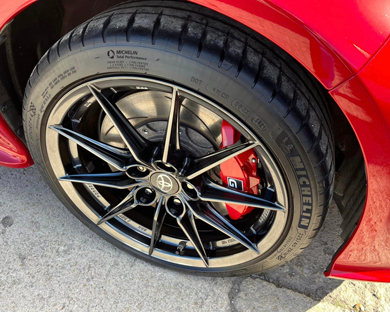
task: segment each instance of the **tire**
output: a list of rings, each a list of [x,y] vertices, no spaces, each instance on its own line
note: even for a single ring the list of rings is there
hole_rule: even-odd
[[[121,5],[101,14],[79,26],[59,40],[43,57],[33,71],[26,87],[23,116],[27,143],[36,165],[53,191],[71,212],[92,230],[113,244],[132,254],[155,264],[192,273],[222,276],[231,276],[253,274],[285,263],[300,253],[317,234],[325,217],[332,196],[334,177],[334,145],[330,119],[319,87],[297,63],[270,42],[240,25],[201,7],[184,3],[151,1]],[[156,202],[146,201],[154,207],[137,208],[116,217],[97,225],[111,207],[124,202],[129,206],[135,200],[144,200],[148,190],[141,189],[128,198],[130,189],[116,189],[85,182],[86,174],[113,173],[116,162],[103,163],[101,155],[96,158],[97,152],[87,152],[78,133],[116,147],[115,153],[124,153],[124,139],[108,140],[101,131],[108,124],[113,129],[109,113],[109,108],[104,108],[99,101],[113,100],[128,120],[125,111],[141,102],[144,108],[151,98],[162,96],[174,103],[174,93],[199,107],[198,119],[214,116],[228,121],[240,132],[243,144],[258,142],[254,150],[259,159],[263,186],[258,196],[268,200],[273,208],[282,207],[285,211],[256,209],[236,221],[224,216],[240,233],[235,232],[241,240],[215,240],[228,246],[212,245],[214,232],[202,223],[201,200],[192,214],[183,198],[178,214],[185,210],[182,222],[168,208],[159,221],[167,223],[155,237],[149,221],[157,206]],[[196,140],[187,139],[185,153],[190,154],[191,164],[195,163],[201,148],[197,146],[190,152]],[[146,161],[145,168],[139,165],[127,169],[127,178],[142,175],[142,169],[153,175]],[[129,136],[145,138],[140,126],[134,121]],[[200,246],[195,233],[183,236],[193,220],[194,215],[195,229],[199,228]],[[157,237],[151,256],[144,245],[151,230],[150,243]],[[155,146],[165,141],[156,129],[153,138]],[[141,159],[146,152],[140,147],[131,158],[134,164],[136,156]],[[171,185],[177,183],[184,193],[190,192],[180,180],[170,180]],[[184,247],[184,256],[175,244],[179,236]],[[167,206],[172,205],[166,197],[156,195],[163,203]],[[158,167],[161,172],[170,169],[160,162]],[[169,125],[169,115],[158,121]],[[126,220],[137,223],[138,228],[131,227]],[[202,254],[210,262],[204,266]],[[146,118],[148,128],[152,119]],[[119,105],[120,101],[133,104]],[[200,191],[193,196],[204,196]],[[167,147],[172,159],[174,153]],[[185,172],[194,172],[192,167]]]

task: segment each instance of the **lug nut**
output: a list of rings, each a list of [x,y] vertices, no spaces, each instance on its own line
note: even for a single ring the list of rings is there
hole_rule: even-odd
[[[146,170],[146,168],[141,166],[138,166],[137,169],[142,172],[145,172]]]
[[[179,199],[175,198],[173,201],[175,205],[181,205],[181,201]]]
[[[194,187],[189,183],[187,183],[188,190],[189,189],[194,189]]]

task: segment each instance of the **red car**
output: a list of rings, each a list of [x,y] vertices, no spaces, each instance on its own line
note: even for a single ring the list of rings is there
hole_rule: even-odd
[[[252,274],[287,262],[303,250],[318,233],[333,197],[341,213],[344,242],[324,273],[331,277],[390,282],[390,143],[390,45],[387,40],[390,33],[390,9],[384,1],[202,0],[180,1],[158,1],[82,0],[1,0],[0,14],[0,165],[21,169],[35,164],[55,194],[89,228],[123,250],[153,263],[184,271],[215,276]]]

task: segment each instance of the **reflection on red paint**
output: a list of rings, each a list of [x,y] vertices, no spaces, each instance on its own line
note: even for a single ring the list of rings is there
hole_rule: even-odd
[[[22,142],[16,136],[5,121],[0,114],[0,166],[19,168],[31,166],[33,163],[29,152]],[[37,0],[2,0],[0,7],[0,31],[9,22],[21,11],[28,6]]]
[[[236,20],[256,31],[275,43],[292,56],[306,68],[328,89],[334,88],[360,69],[385,41],[390,31],[390,21],[387,17],[390,13],[390,6],[384,6],[382,0],[358,1],[352,0],[340,1],[335,0],[319,1],[275,0],[270,1],[252,0],[189,0],[196,3],[210,8]]]
[[[2,29],[5,25],[7,23],[15,16],[21,11],[28,6],[37,1],[37,0],[3,0],[1,1],[0,10],[0,29]]]
[[[27,167],[33,164],[31,157],[27,149],[23,144],[16,136],[2,117],[0,114],[0,165],[8,167],[19,168]]]
[[[330,93],[344,111],[352,125],[361,145],[365,160],[368,180],[366,205],[357,228],[351,238],[337,255],[327,275],[332,277],[360,279],[364,280],[390,282],[390,179],[390,106],[390,44],[387,43],[370,63],[355,77]]]

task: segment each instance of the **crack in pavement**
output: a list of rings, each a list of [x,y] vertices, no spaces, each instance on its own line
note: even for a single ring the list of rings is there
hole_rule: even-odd
[[[244,280],[248,278],[249,277],[242,276],[244,277],[238,277],[234,279],[231,287],[228,294],[229,301],[230,307],[230,311],[233,312],[238,312],[238,310],[235,305],[235,302],[234,302],[241,290],[241,285],[244,281]]]
[[[267,277],[260,275],[252,275],[248,278],[250,278],[254,280],[260,280],[267,283],[271,284],[280,289],[284,289],[289,290],[296,293],[303,295],[310,299],[320,302],[321,301],[317,298],[310,296],[307,292],[303,291],[300,291],[293,287],[289,287],[288,285],[284,285],[279,281],[271,281],[267,279]]]

